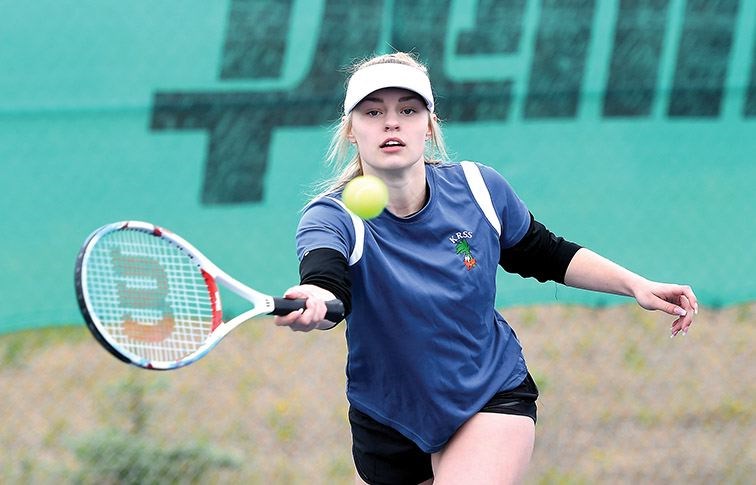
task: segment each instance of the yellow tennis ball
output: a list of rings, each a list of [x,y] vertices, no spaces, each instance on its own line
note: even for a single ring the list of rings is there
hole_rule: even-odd
[[[388,201],[388,190],[384,182],[378,177],[371,175],[364,175],[352,179],[345,187],[342,194],[342,199],[345,205],[355,214],[364,219],[370,219],[378,216],[386,206]]]

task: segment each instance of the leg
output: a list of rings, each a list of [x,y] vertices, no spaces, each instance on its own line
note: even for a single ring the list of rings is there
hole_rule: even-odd
[[[431,456],[436,485],[457,484],[516,484],[522,482],[533,451],[535,436],[535,425],[532,419],[526,416],[492,413],[478,413],[459,429],[442,451]]]

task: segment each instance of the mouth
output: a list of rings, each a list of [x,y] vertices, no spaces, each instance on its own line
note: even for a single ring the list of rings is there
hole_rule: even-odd
[[[396,138],[389,138],[384,141],[380,146],[380,148],[401,147],[405,146],[404,142],[400,139]]]

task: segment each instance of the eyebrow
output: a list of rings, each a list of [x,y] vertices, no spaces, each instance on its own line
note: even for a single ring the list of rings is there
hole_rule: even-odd
[[[410,100],[415,99],[422,102],[422,98],[417,94],[413,94],[411,95],[405,96],[398,99],[398,102],[405,102]],[[381,98],[372,96],[368,96],[363,99],[363,101],[369,101],[383,103],[385,99]]]

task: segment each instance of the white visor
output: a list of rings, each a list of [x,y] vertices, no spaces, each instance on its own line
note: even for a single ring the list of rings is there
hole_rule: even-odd
[[[344,115],[349,114],[359,102],[371,93],[377,90],[390,87],[407,89],[420,95],[425,101],[428,110],[432,113],[434,109],[434,102],[429,77],[419,69],[408,65],[396,63],[381,63],[362,68],[355,72],[351,77],[348,83],[344,105]]]

